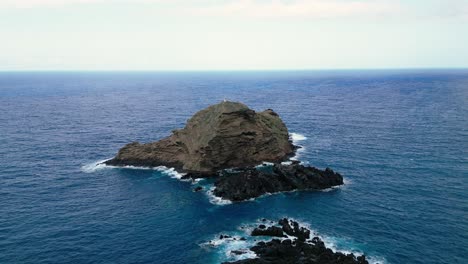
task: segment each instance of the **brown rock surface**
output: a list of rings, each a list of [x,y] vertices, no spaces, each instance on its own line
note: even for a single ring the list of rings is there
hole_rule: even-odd
[[[273,162],[281,162],[294,153],[294,147],[289,139],[289,134],[285,125],[277,114],[273,110],[269,109],[262,112],[255,112],[242,103],[225,101],[202,110],[189,119],[184,129],[173,131],[172,135],[156,142],[143,144],[136,142],[128,144],[120,149],[116,157],[106,162],[106,164],[120,166],[127,165],[156,167],[163,165],[183,171],[207,174],[213,173],[221,169],[237,167],[246,167],[256,165],[264,161]]]

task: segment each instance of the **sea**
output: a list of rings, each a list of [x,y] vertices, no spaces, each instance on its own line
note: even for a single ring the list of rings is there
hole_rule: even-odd
[[[249,238],[245,241],[218,239],[221,234],[247,238],[249,230],[264,218],[273,221],[287,217],[306,225],[332,249],[366,255],[371,263],[449,264],[468,264],[468,69],[413,69],[409,70],[358,70],[191,72],[1,72],[0,80],[0,263],[217,263],[256,256],[247,248],[257,242]],[[123,145],[130,142],[152,142],[168,136],[173,129],[182,128],[187,120],[197,111],[223,100],[240,101],[259,112],[270,107],[284,120],[295,143],[302,146],[295,158],[305,164],[323,169],[329,167],[343,175],[345,183],[342,187],[318,191],[292,192],[266,195],[254,200],[237,203],[217,199],[211,195],[213,183],[208,180],[193,182],[180,180],[181,174],[170,168],[118,168],[99,165],[100,161],[112,158]],[[248,249],[245,255],[232,255],[233,249]],[[192,191],[197,185],[205,188],[200,192]]]

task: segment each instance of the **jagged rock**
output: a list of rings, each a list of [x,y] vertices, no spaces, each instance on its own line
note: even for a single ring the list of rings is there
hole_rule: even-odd
[[[246,167],[259,164],[264,161],[273,162],[283,161],[293,154],[295,149],[290,140],[287,128],[278,115],[273,110],[269,109],[262,112],[256,112],[241,103],[227,101],[209,107],[196,113],[187,123],[183,129],[173,131],[172,135],[156,142],[143,144],[136,142],[128,144],[121,148],[115,158],[104,162],[109,165],[120,166],[127,165],[156,167],[161,165],[175,168],[180,171],[191,172],[196,176],[205,175],[211,175],[221,169],[236,167]]]
[[[283,237],[285,236],[282,229],[278,227],[274,226],[271,226],[266,229],[256,228],[252,231],[251,236],[268,236]]]
[[[281,220],[280,219],[279,223],[282,227],[282,230],[288,235],[297,237],[298,240],[303,241],[310,238],[310,231],[307,229],[303,227],[299,227],[298,223],[294,221],[287,221],[289,220],[285,218]],[[290,222],[292,224],[292,228],[290,224]]]
[[[249,249],[257,254],[257,258],[247,259],[231,262],[225,262],[224,264],[232,263],[239,264],[294,264],[298,263],[311,264],[369,264],[365,256],[356,256],[353,254],[346,254],[339,252],[334,252],[330,249],[326,247],[323,241],[319,237],[315,237],[309,242],[304,241],[297,235],[304,234],[310,234],[310,230],[303,227],[300,227],[298,223],[287,219],[283,219],[279,221],[283,228],[277,227],[278,229],[282,231],[285,225],[292,223],[293,227],[289,230],[299,230],[301,233],[295,233],[291,236],[295,237],[294,240],[288,239],[273,239],[267,242],[260,241],[254,246]],[[267,229],[274,227],[276,226],[271,226]]]
[[[242,250],[233,250],[232,249],[231,254],[237,255],[241,255],[246,253],[246,251]]]
[[[317,190],[338,186],[343,184],[343,177],[339,174],[330,169],[321,170],[314,167],[307,167],[297,163],[288,165],[274,164],[272,168],[272,173],[267,172],[252,168],[242,169],[232,172],[222,172],[220,177],[215,181],[214,195],[232,201],[242,201],[257,197],[267,193],[271,193],[296,190],[308,190],[312,189]]]

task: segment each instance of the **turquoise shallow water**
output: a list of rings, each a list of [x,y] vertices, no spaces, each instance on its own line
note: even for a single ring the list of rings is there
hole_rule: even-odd
[[[202,245],[222,233],[242,235],[240,226],[253,224],[260,218],[277,219],[286,215],[307,224],[336,248],[364,253],[380,263],[468,263],[468,70],[409,70],[403,71],[346,71],[166,73],[0,73],[0,198],[0,263],[216,263],[227,258],[224,251],[237,245],[223,244],[215,248]],[[94,162],[112,157],[123,144],[133,141],[149,142],[167,136],[172,129],[181,127],[193,113],[224,98],[241,101],[257,110],[272,108],[279,113],[291,131],[305,136],[299,160],[321,168],[330,167],[344,175],[347,184],[343,187],[325,192],[298,192],[266,196],[255,201],[221,206],[211,203],[207,194],[192,192],[193,184],[180,181],[162,171],[126,169],[89,169]]]

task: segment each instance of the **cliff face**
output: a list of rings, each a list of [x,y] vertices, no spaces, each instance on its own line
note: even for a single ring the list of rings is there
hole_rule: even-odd
[[[290,141],[287,128],[278,115],[270,109],[258,113],[250,109],[246,105],[235,102],[223,102],[212,106],[198,112],[188,120],[185,128],[173,131],[172,135],[157,142],[142,144],[136,142],[128,144],[120,149],[116,157],[105,163],[111,165],[158,166],[162,165],[190,172],[205,173],[212,173],[221,169],[236,167],[246,167],[259,164],[264,161],[273,162],[278,162],[285,159],[294,152],[294,147]]]
[[[339,174],[330,169],[321,170],[314,167],[304,166],[296,162],[289,165],[275,164],[271,167],[271,171],[267,171],[255,168],[243,168],[232,172],[226,171],[221,172],[215,183],[214,195],[223,199],[233,201],[242,201],[257,197],[269,193],[282,192],[296,190],[319,190],[341,185],[343,184],[343,177]]]

